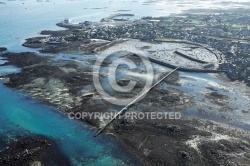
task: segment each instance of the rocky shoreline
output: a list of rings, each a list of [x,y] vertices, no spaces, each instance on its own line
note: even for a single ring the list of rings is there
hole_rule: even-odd
[[[156,22],[149,17],[134,21],[109,22],[109,18],[104,19],[99,23],[93,23],[86,21],[80,24],[71,24],[68,19],[56,25],[58,25],[69,29],[57,31],[44,30],[40,34],[49,36],[28,38],[23,46],[33,48],[38,48],[40,53],[50,53],[52,57],[46,56],[40,56],[30,52],[18,53],[5,52],[5,48],[0,47],[1,56],[8,61],[0,66],[14,65],[22,69],[20,73],[10,74],[2,77],[5,81],[5,85],[12,88],[16,88],[39,100],[55,107],[66,114],[76,115],[80,113],[96,112],[101,113],[111,113],[120,108],[104,100],[93,85],[93,69],[96,61],[96,57],[104,54],[120,56],[134,61],[138,64],[141,64],[140,58],[136,59],[141,50],[150,54],[149,61],[154,62],[154,82],[170,71],[162,70],[162,66],[166,67],[175,68],[175,64],[182,65],[181,71],[187,72],[218,73],[229,69],[221,67],[225,62],[224,55],[228,54],[222,49],[223,41],[213,37],[214,33],[208,29],[212,25],[209,21],[213,17],[209,15],[205,18],[190,14],[185,21],[177,17],[169,17],[155,18]],[[249,116],[249,103],[239,105],[239,100],[232,94],[228,93],[231,89],[233,93],[238,92],[242,94],[244,90],[228,87],[228,83],[219,84],[212,82],[205,88],[199,90],[199,82],[191,83],[195,78],[191,76],[180,76],[180,72],[175,72],[172,76],[163,81],[162,85],[156,87],[142,100],[129,108],[128,112],[176,112],[185,114],[190,109],[199,110],[190,116],[185,116],[178,120],[166,119],[128,119],[118,120],[111,124],[105,132],[115,137],[144,165],[148,166],[155,165],[203,165],[207,166],[216,165],[250,165],[250,135],[248,131],[238,128],[236,112],[242,111],[240,115]],[[132,92],[124,94],[112,91],[111,94],[119,98],[134,96],[139,93],[144,84],[142,77],[147,77],[145,70],[141,66],[135,70],[126,71],[120,68],[119,72],[126,77],[116,80],[120,86],[126,86],[129,81],[134,79],[137,83]],[[108,122],[108,119],[94,119],[88,116],[80,119],[98,129]],[[179,25],[182,24],[188,26],[193,25],[197,31],[204,31],[208,36],[200,36],[195,33],[190,33]],[[52,54],[73,54],[77,56],[66,59],[54,58]],[[196,42],[205,44],[218,43],[215,47],[221,52],[204,45],[197,44]],[[108,67],[114,59],[105,59],[101,67]],[[108,71],[104,70],[99,72],[103,84]],[[173,19],[171,25],[178,29],[177,33],[169,24],[169,20]],[[205,27],[197,26],[198,23],[203,23]],[[216,120],[223,123],[213,122],[213,115]],[[234,128],[224,124],[234,124]],[[176,50],[171,53],[164,50]],[[245,43],[238,42],[239,46]],[[249,96],[249,92],[244,92]],[[199,95],[196,93],[200,90]],[[204,81],[204,78],[199,78]]]
[[[249,159],[250,146],[249,141],[249,134],[241,130],[228,127],[209,121],[205,121],[198,119],[183,119],[179,120],[146,120],[126,121],[126,123],[116,125],[112,131],[115,136],[133,153],[140,159],[145,166],[158,165],[185,165],[189,166],[194,165],[249,165]],[[237,155],[242,154],[244,155]]]
[[[6,50],[8,49],[4,47],[0,47],[0,52],[8,51]]]
[[[245,20],[249,20],[248,10],[243,8],[220,11],[216,9],[192,10],[186,11],[185,13],[166,17],[145,17],[138,20],[122,21],[114,21],[108,17],[100,22],[92,22],[88,21],[78,24],[73,24],[67,19],[58,24],[63,27],[68,29],[64,31],[43,33],[51,35],[49,38],[47,43],[35,40],[27,40],[24,44],[24,46],[31,47],[41,47],[41,52],[52,53],[64,52],[71,49],[71,51],[76,50],[80,52],[90,53],[95,51],[94,43],[88,42],[92,39],[105,40],[110,42],[123,38],[138,39],[148,41],[163,41],[168,40],[173,42],[180,40],[203,44],[213,48],[220,52],[217,57],[226,57],[219,65],[219,70],[226,72],[227,77],[234,81],[236,80],[245,82],[246,85],[250,86],[249,67],[249,57],[247,59],[249,46],[249,26]],[[40,46],[36,43],[44,43]],[[81,44],[87,42],[86,46]],[[66,46],[71,45],[71,47]]]
[[[49,138],[42,136],[30,136],[9,145],[8,146],[7,148],[0,152],[0,165],[5,166],[28,166],[26,165],[35,166],[52,166],[50,165],[71,166],[70,162],[66,156],[59,149],[57,145],[54,141]]]
[[[145,165],[198,165],[211,165],[211,163],[219,165],[230,165],[246,163],[250,161],[248,155],[250,151],[249,138],[249,134],[245,133],[239,129],[223,127],[219,124],[209,121],[198,119],[189,119],[183,118],[178,120],[152,120],[148,119],[115,121],[105,133],[113,135],[123,143],[126,148],[131,152]],[[96,91],[90,88],[85,94],[81,89],[93,85],[91,72],[88,68],[84,68],[81,63],[69,60],[60,61],[59,63],[50,57],[44,57],[36,55],[33,53],[25,52],[27,53],[5,53],[0,55],[9,61],[3,65],[13,65],[22,68],[22,72],[5,76],[7,87],[19,89],[42,101],[54,106],[65,113],[74,112],[99,112],[112,111],[113,105],[106,102],[98,95]],[[157,111],[161,108],[165,111],[173,110],[183,112],[186,108],[196,104],[191,96],[173,88],[164,89],[157,87],[154,91],[150,92],[142,101],[129,109],[129,111],[136,111],[139,107],[144,111]],[[227,97],[217,92],[213,91],[206,97],[216,104],[217,100],[228,100]],[[101,119],[92,119],[87,117],[83,120],[97,128],[104,123]],[[180,76],[176,73],[165,82],[171,85],[180,86],[178,82]],[[234,135],[235,131],[243,134]],[[239,156],[238,153],[242,153],[246,155]],[[89,61],[93,64],[95,62]]]

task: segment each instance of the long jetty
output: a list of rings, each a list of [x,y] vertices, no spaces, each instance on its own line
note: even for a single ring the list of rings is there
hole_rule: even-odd
[[[95,134],[94,137],[96,137],[104,130],[119,116],[124,115],[124,114],[128,109],[128,108],[134,104],[150,91],[163,81],[163,80],[172,74],[180,68],[178,67],[176,67],[176,68],[162,78],[153,85],[152,87],[145,91],[135,99],[126,106],[119,111],[110,121]]]

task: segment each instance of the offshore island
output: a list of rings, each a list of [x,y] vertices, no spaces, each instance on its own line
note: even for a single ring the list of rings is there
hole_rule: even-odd
[[[120,141],[128,151],[136,157],[141,165],[250,165],[250,147],[249,124],[243,122],[249,120],[250,112],[249,106],[250,90],[250,61],[249,54],[250,46],[249,15],[247,9],[235,9],[231,10],[193,10],[177,15],[172,15],[168,17],[146,17],[136,20],[133,14],[118,14],[106,17],[98,22],[87,21],[77,24],[72,24],[68,18],[56,25],[67,29],[56,31],[44,30],[40,34],[45,36],[34,37],[27,39],[23,46],[38,49],[42,56],[32,52],[14,53],[8,52],[5,48],[1,48],[1,59],[7,61],[0,66],[14,65],[22,70],[17,73],[6,75],[0,77],[8,87],[19,89],[35,98],[55,107],[66,114],[72,112],[114,112],[121,108],[104,101],[97,92],[93,84],[93,67],[96,61],[96,57],[106,54],[110,54],[111,58],[104,61],[102,65],[101,80],[104,85],[107,75],[106,68],[116,56],[132,59],[140,64],[141,60],[137,56],[142,52],[147,55],[154,68],[154,81],[159,80],[162,76],[176,67],[180,67],[178,71],[166,79],[143,99],[127,111],[134,111],[165,112],[172,111],[179,112],[186,116],[178,120],[154,120],[150,119],[122,120],[115,121],[105,132]],[[122,87],[130,80],[135,80],[137,83],[134,90],[124,95],[111,90],[112,95],[119,97],[135,96],[144,86],[144,78],[147,74],[143,66],[132,69],[119,68],[119,72],[124,76],[118,78],[118,82]],[[83,121],[96,128],[100,128],[108,122],[103,119],[93,119],[86,117]],[[3,152],[0,163],[7,163],[14,159],[9,152]],[[194,73],[206,74],[205,78],[197,81]],[[241,88],[237,88],[240,84]]]

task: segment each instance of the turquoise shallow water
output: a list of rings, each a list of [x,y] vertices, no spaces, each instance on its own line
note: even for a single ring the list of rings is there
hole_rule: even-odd
[[[100,137],[95,138],[93,137],[94,131],[88,126],[80,122],[73,120],[69,120],[67,116],[54,109],[28,97],[17,91],[7,88],[2,84],[0,84],[0,123],[1,127],[0,132],[0,136],[9,139],[11,143],[15,138],[19,138],[31,135],[41,134],[55,139],[63,151],[70,159],[74,165],[110,165],[108,166],[123,164],[133,165],[135,162],[122,146],[112,138],[101,134]],[[3,143],[0,147],[4,147]]]
[[[133,165],[136,163],[131,156],[120,144],[110,137],[103,135],[97,138],[93,138],[94,131],[88,126],[77,121],[71,120],[57,110],[40,103],[17,91],[7,88],[0,82],[0,136],[5,142],[0,142],[0,150],[7,146],[7,144],[29,135],[41,134],[55,139],[59,146],[69,158],[74,165]],[[105,0],[78,0],[74,1],[62,0],[51,0],[48,2],[38,2],[35,0],[23,0],[17,1],[1,0],[7,4],[0,4],[0,46],[8,47],[8,50],[16,52],[25,51],[36,51],[33,49],[26,48],[21,46],[25,39],[29,37],[37,36],[41,30],[54,30],[63,28],[56,27],[56,23],[61,21],[66,17],[75,22],[79,22],[87,20],[98,21],[102,18],[111,14],[117,13],[117,10],[128,9],[132,10],[122,13],[134,13],[138,19],[142,16],[164,16],[173,13],[177,13],[183,10],[200,6],[205,3],[205,7],[211,6],[211,4],[218,6],[214,1],[191,1],[183,6],[183,0],[175,1],[161,1],[144,5],[145,0],[140,0],[136,1],[132,0],[115,1]],[[12,66],[0,67],[0,75],[16,72],[20,70]],[[0,59],[0,64],[7,62]]]

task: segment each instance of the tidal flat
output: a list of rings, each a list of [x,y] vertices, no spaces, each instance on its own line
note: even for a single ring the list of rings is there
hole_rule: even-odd
[[[20,90],[24,94],[44,104],[51,106],[57,110],[48,111],[53,118],[46,118],[37,105],[38,115],[30,110],[30,114],[26,114],[22,109],[9,108],[5,105],[0,107],[11,120],[4,119],[6,129],[12,120],[18,126],[22,126],[19,132],[24,134],[18,138],[13,131],[1,140],[0,162],[10,162],[17,157],[9,153],[26,154],[27,151],[18,151],[19,144],[28,145],[27,152],[33,152],[39,142],[46,140],[54,149],[58,155],[64,156],[65,161],[60,161],[55,158],[55,163],[62,162],[67,165],[156,165],[248,165],[250,161],[250,123],[250,91],[247,85],[247,73],[242,77],[234,74],[243,67],[240,62],[247,59],[239,58],[232,76],[227,73],[228,68],[222,64],[228,64],[233,56],[227,50],[233,50],[241,56],[245,57],[248,39],[244,38],[247,27],[244,23],[245,15],[234,21],[227,15],[235,17],[240,16],[234,13],[240,10],[242,14],[247,13],[245,9],[224,10],[203,10],[202,4],[199,10],[191,10],[178,15],[147,17],[135,17],[128,20],[127,15],[115,18],[108,16],[97,21],[75,22],[69,24],[67,18],[60,25],[69,29],[51,30],[42,30],[38,37],[30,36],[23,44],[29,52],[13,52],[1,47],[0,71],[0,78],[7,87]],[[129,108],[127,112],[177,112],[181,114],[181,119],[176,120],[168,119],[124,119],[115,121],[97,138],[92,137],[96,131],[105,125],[110,119],[85,117],[78,123],[68,118],[68,113],[86,113],[91,112],[106,113],[115,113],[122,107],[107,102],[94,85],[93,76],[99,74],[101,84],[107,92],[118,98],[123,98],[135,96],[144,88],[146,79],[151,78],[154,83],[178,66],[184,69],[175,72],[152,90],[141,100]],[[123,59],[127,63],[134,62],[137,66],[131,69],[126,66],[119,66],[114,76],[119,86],[126,86],[129,81],[136,81],[135,87],[132,91],[124,93],[116,92],[109,83],[109,69],[117,59]],[[43,146],[41,151],[29,159],[18,157],[22,162],[31,164],[46,164],[41,154],[45,151]],[[145,66],[140,58],[142,54],[152,59],[150,62],[153,69],[153,76],[147,73]],[[98,73],[93,72],[99,57],[109,55],[103,62]],[[32,137],[22,129],[27,128],[32,132],[48,136],[40,138]],[[85,11],[92,10],[99,11],[109,9],[105,7],[85,7]],[[146,1],[141,3],[149,7],[159,3],[156,1]],[[132,13],[137,10],[116,9],[115,11]],[[62,119],[54,117],[54,112],[58,111],[62,112]],[[227,27],[218,26],[224,21],[228,23]],[[33,122],[31,117],[44,117]],[[179,7],[185,7],[185,3],[178,1]],[[246,3],[238,3],[237,6],[246,6]],[[53,138],[57,143],[59,150],[54,145]],[[5,90],[6,97],[12,92]],[[91,129],[85,129],[86,122]],[[20,118],[15,122],[15,114]],[[233,8],[235,4],[226,3]],[[131,4],[140,4],[132,0]],[[158,10],[163,15],[165,10]],[[232,82],[231,77],[238,81]],[[218,38],[217,33],[223,34]],[[217,2],[211,6],[222,3]],[[92,146],[96,152],[91,151]],[[216,15],[210,14],[216,11]],[[32,163],[29,160],[37,160]]]
[[[188,74],[177,72],[165,80],[161,85],[156,87],[153,91],[148,93],[146,97],[127,111],[169,112],[172,111],[180,112],[183,116],[180,120],[154,120],[146,119],[142,120],[138,119],[134,120],[117,121],[110,126],[106,131],[106,133],[117,139],[140,161],[145,165],[160,164],[171,164],[178,165],[182,163],[186,164],[199,163],[204,165],[208,165],[212,162],[216,164],[219,162],[225,164],[233,162],[248,162],[246,155],[235,155],[239,153],[247,154],[249,149],[249,126],[247,118],[248,112],[247,97],[243,100],[239,97],[241,93],[235,89],[239,94],[235,97],[242,101],[246,101],[246,105],[242,104],[238,109],[243,109],[236,114],[235,109],[230,101],[237,103],[234,96],[227,94],[227,90],[231,86],[225,87],[231,82],[222,82],[216,83],[214,77],[210,78],[202,78],[209,81],[201,87],[197,86],[195,80],[201,78],[195,74]],[[65,113],[74,112],[110,112],[121,109],[105,101],[96,91],[93,82],[91,69],[95,63],[94,58],[87,55],[85,63],[75,59],[58,60],[53,57],[35,55],[34,53],[6,53],[1,56],[6,58],[8,65],[14,65],[22,68],[21,72],[4,76],[4,79],[8,79],[6,86],[19,89],[33,97],[57,108]],[[124,74],[117,78],[121,80],[125,79],[130,80],[144,81],[144,68],[129,71],[121,68],[119,72]],[[101,119],[93,119],[86,117],[82,120],[97,128],[108,122]],[[154,70],[156,73],[154,80],[158,79],[167,71],[171,71],[170,69],[154,64]],[[112,93],[120,97],[134,96],[141,87],[139,84],[134,91],[126,94]],[[105,86],[106,68],[110,61],[107,62],[103,69],[103,79]],[[123,52],[119,53],[124,57],[127,53]]]

